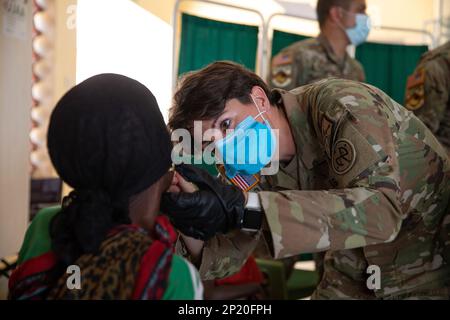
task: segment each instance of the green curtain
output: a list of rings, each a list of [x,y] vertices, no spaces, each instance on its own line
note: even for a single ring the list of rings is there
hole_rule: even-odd
[[[180,75],[190,71],[197,70],[217,60],[230,60],[242,64],[251,70],[255,70],[258,41],[258,27],[220,22],[186,14],[182,14],[182,28],[180,52],[179,63],[179,73]]]
[[[356,48],[356,59],[361,62],[366,72],[367,82],[383,90],[395,100],[403,105],[407,77],[413,72],[418,61],[421,55],[428,50],[428,46],[411,46],[373,43],[366,43]],[[272,54],[275,55],[285,47],[295,42],[308,38],[304,36],[278,31],[274,31]]]
[[[412,46],[370,43],[365,43],[357,48],[356,53],[356,59],[362,63],[366,72],[367,82],[383,90],[395,100],[403,105],[407,78],[414,70],[422,54],[428,50],[428,46]]]
[[[273,57],[277,54],[283,49],[293,43],[299,41],[309,38],[309,37],[301,35],[283,32],[282,31],[274,30],[273,38],[272,43],[272,57]]]

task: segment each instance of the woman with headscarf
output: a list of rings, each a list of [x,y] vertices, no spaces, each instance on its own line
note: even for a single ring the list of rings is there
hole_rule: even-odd
[[[197,272],[190,263],[173,253],[173,244],[177,236],[166,217],[159,215],[160,197],[169,188],[173,178],[171,167],[171,141],[155,98],[150,91],[137,81],[119,75],[103,74],[91,78],[73,88],[58,103],[51,117],[48,134],[48,148],[53,165],[63,181],[74,189],[64,200],[61,208],[44,210],[34,219],[27,232],[19,257],[19,263],[10,280],[10,299],[201,299],[203,288]],[[80,288],[70,289],[72,270],[81,270]]]

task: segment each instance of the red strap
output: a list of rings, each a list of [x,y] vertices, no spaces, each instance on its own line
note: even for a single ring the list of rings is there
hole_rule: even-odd
[[[9,289],[11,290],[22,280],[34,274],[42,273],[51,270],[56,264],[56,257],[53,252],[50,252],[45,254],[31,259],[26,261],[13,271],[9,280]]]
[[[177,239],[177,235],[166,216],[157,216],[154,232],[155,240],[148,249],[141,261],[141,265],[139,273],[137,277],[133,297],[134,300],[158,300],[162,298],[166,288],[170,272],[174,247],[173,245]]]

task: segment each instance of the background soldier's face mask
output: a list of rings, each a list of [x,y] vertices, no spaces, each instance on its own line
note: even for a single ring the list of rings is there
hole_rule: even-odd
[[[237,174],[248,175],[258,174],[264,167],[270,163],[276,151],[276,136],[268,121],[264,116],[265,111],[261,112],[252,95],[251,97],[259,113],[256,117],[249,116],[235,127],[232,133],[228,134],[224,139],[219,140],[215,143],[217,152],[216,154],[223,163],[225,168],[226,175],[230,178],[234,178]],[[257,119],[261,117],[265,123],[258,122]]]
[[[353,45],[357,46],[365,42],[369,35],[371,28],[371,20],[369,16],[365,14],[357,13],[357,14],[342,10],[347,14],[351,15],[355,15],[356,25],[351,28],[344,28],[344,30],[348,36],[349,40]]]

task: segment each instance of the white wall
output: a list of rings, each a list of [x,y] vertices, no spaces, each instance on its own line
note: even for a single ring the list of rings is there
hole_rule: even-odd
[[[0,10],[0,141],[0,257],[19,251],[28,220],[29,186],[29,153],[30,149],[29,136],[31,123],[30,119],[31,97],[31,59],[32,55],[31,48],[31,1],[26,2],[23,20],[15,21],[16,25],[12,26],[14,22],[10,15],[6,14],[2,6]],[[4,280],[0,285],[0,299],[5,296],[6,284]],[[5,20],[8,20],[11,33],[5,34]],[[14,0],[23,4],[24,0]]]
[[[137,80],[149,88],[155,96],[163,114],[167,119],[168,109],[171,103],[172,63],[172,28],[169,23],[129,0],[79,0],[77,16],[77,83],[99,73],[119,73]]]
[[[448,0],[434,0],[435,4],[435,10],[438,15],[441,10],[441,17],[444,25],[442,29],[440,31],[443,39],[442,39],[441,43],[445,42],[446,40],[450,39],[450,1]]]

